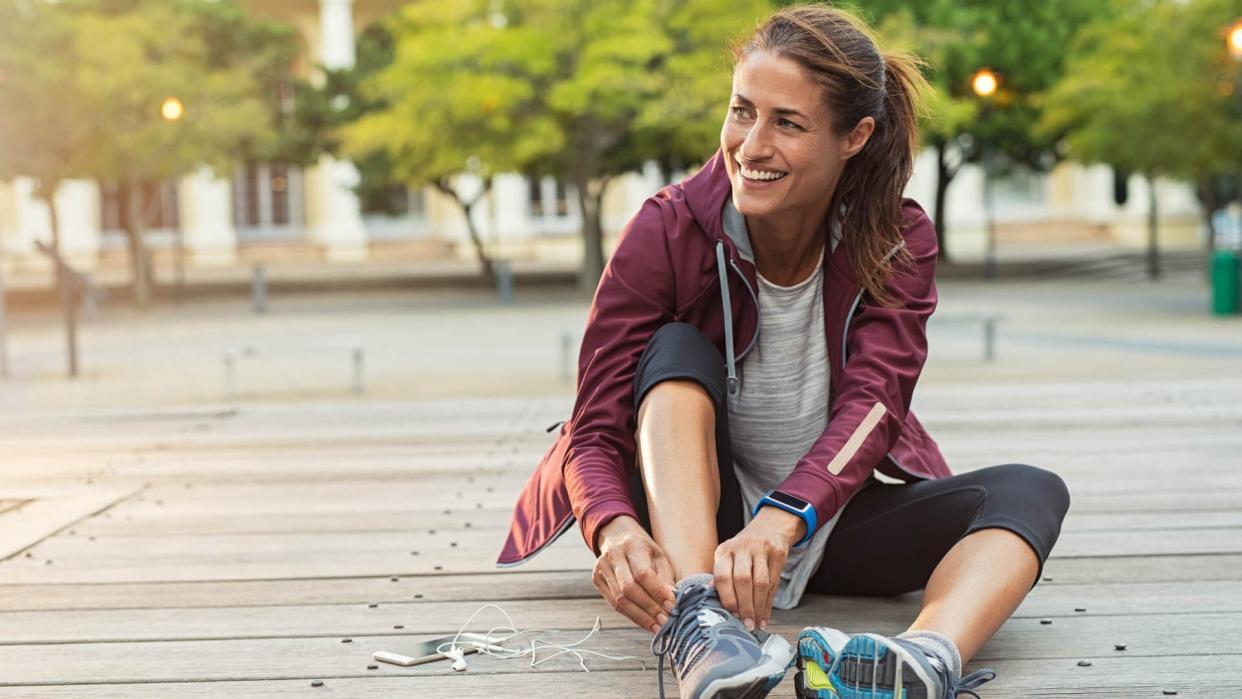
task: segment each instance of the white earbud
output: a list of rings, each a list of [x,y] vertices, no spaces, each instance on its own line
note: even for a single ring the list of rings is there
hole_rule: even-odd
[[[464,656],[464,650],[460,647],[454,646],[443,653],[454,661],[451,666],[453,671],[461,672],[467,670],[467,663]]]

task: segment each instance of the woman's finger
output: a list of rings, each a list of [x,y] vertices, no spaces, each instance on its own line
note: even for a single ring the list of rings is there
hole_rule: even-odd
[[[660,624],[643,609],[627,598],[622,597],[619,601],[615,608],[619,612],[625,616],[638,626],[653,633],[659,632]]]
[[[733,560],[733,584],[734,592],[737,598],[738,610],[737,614],[749,631],[755,627],[755,617],[753,575],[753,564],[749,552],[742,550],[734,553]]]
[[[676,583],[675,576],[671,563],[663,552],[657,548],[653,562],[660,585],[664,591],[663,597],[658,598],[664,610],[670,614],[673,610],[675,605],[676,595],[675,587]]]
[[[616,608],[617,598],[616,586],[610,575],[611,566],[606,559],[600,559],[597,563],[593,575],[592,580],[600,594],[612,607]]]
[[[755,609],[754,614],[754,620],[756,628],[765,629],[770,615],[771,596],[770,592],[773,587],[770,574],[769,562],[766,557],[759,556],[753,559],[753,589]]]
[[[644,611],[647,616],[662,624],[664,613],[652,590],[658,591],[658,586],[655,582],[650,560],[646,552],[636,548],[628,553],[626,562],[618,566],[616,573],[622,596]]]
[[[738,611],[737,598],[734,592],[733,579],[733,558],[732,553],[729,549],[717,550],[713,568],[714,584],[723,607],[735,615]]]

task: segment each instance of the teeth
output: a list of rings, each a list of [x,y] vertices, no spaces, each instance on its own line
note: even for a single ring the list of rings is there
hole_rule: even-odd
[[[786,173],[763,171],[750,169],[739,163],[739,167],[742,175],[748,179],[757,180],[775,180],[784,177]]]

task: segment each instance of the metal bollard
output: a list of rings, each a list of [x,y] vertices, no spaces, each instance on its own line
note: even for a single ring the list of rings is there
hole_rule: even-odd
[[[499,301],[502,305],[508,305],[512,303],[513,299],[513,283],[511,266],[509,260],[499,260],[494,263],[494,267],[496,272],[497,290]]]
[[[353,392],[357,394],[364,394],[365,388],[363,374],[364,354],[364,350],[360,347],[356,347],[352,349],[353,371]]]
[[[226,399],[232,399],[235,394],[235,364],[236,358],[234,352],[230,350],[224,353],[223,358],[225,377],[225,395]]]
[[[268,308],[268,296],[267,285],[264,266],[260,263],[256,263],[253,268],[252,283],[252,300],[255,313],[266,313]]]
[[[993,361],[995,357],[995,320],[987,317],[984,321],[984,359],[989,362]]]

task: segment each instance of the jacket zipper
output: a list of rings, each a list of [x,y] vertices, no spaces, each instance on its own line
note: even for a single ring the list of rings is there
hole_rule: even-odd
[[[755,290],[750,285],[747,279],[736,262],[735,258],[730,256],[730,265],[739,276],[752,299],[756,312],[756,318],[758,318],[759,304]],[[759,325],[756,321],[755,330],[751,340],[745,349],[736,357],[736,361],[739,361],[748,354],[753,347],[757,339],[759,332]],[[731,312],[730,308],[727,312]]]

